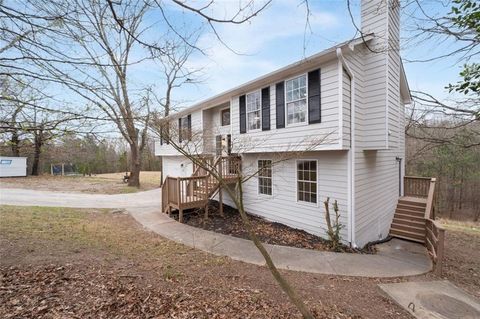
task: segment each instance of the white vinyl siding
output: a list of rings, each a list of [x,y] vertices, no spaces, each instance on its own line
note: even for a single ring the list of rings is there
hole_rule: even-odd
[[[253,131],[261,129],[261,96],[260,91],[256,91],[246,95],[246,103],[247,125],[247,131]]]
[[[320,68],[321,86],[321,123],[302,125],[288,125],[284,128],[276,129],[276,94],[280,94],[284,95],[286,91],[276,92],[275,82],[270,84],[270,130],[264,131],[259,130],[255,131],[248,131],[244,134],[240,134],[239,115],[239,96],[232,97],[231,102],[231,124],[234,153],[248,153],[275,152],[335,149],[339,149],[339,107],[338,68],[336,59],[322,64],[308,67],[296,74],[298,75]]]
[[[340,214],[340,223],[345,226],[341,232],[344,243],[348,238],[348,231],[347,196],[348,192],[347,181],[347,151],[318,151],[301,153],[300,158],[295,158],[279,161],[270,153],[252,154],[242,154],[242,171],[248,176],[257,170],[257,161],[261,159],[270,158],[274,161],[273,172],[272,196],[258,196],[258,184],[256,179],[250,179],[243,184],[245,209],[249,213],[263,217],[271,221],[277,222],[327,238],[325,231],[326,227],[324,216],[324,206],[297,201],[296,187],[297,175],[297,160],[317,160],[317,197],[319,203],[325,201],[328,196],[332,202],[335,198],[339,202]],[[235,206],[225,190],[222,198],[227,205]]]
[[[191,129],[192,135],[191,142],[185,144],[184,149],[190,153],[195,154],[203,152],[204,141],[203,140],[203,135],[202,133],[204,129],[202,111],[198,110],[191,113],[191,121],[192,125]],[[156,139],[155,144],[155,156],[175,156],[181,154],[170,144],[166,144],[160,145],[160,141]],[[178,118],[173,117],[170,123],[170,138],[178,144],[178,135],[179,129],[178,124]]]

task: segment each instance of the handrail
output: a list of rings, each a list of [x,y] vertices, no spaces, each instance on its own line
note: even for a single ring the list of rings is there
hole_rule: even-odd
[[[434,264],[434,270],[437,275],[442,275],[442,269],[444,253],[445,228],[438,224],[435,220],[428,218],[425,225],[426,231],[426,238],[425,242],[427,250]]]
[[[429,177],[413,176],[405,176],[405,178],[411,179],[426,180],[431,180],[431,178]]]
[[[435,190],[436,178],[431,178],[430,181],[429,189],[427,198],[427,202],[425,212],[425,218],[428,219],[432,218],[433,216],[433,209]]]
[[[423,177],[409,176],[405,176],[404,179],[404,195],[407,196],[418,197],[423,198],[427,198],[429,190],[431,178]]]

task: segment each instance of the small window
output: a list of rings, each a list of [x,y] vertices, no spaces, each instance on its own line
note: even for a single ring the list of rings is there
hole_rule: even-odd
[[[287,124],[291,124],[300,123],[306,122],[307,106],[307,92],[306,75],[303,75],[296,78],[292,79],[286,81],[285,89],[286,99],[286,106]]]
[[[298,201],[313,203],[317,203],[317,163],[314,159],[313,161],[307,160],[298,160],[297,163],[297,197]]]
[[[225,126],[230,125],[230,108],[226,108],[228,109],[223,109],[221,112],[221,126]]]
[[[4,159],[0,160],[0,164],[3,165],[11,165],[12,161],[13,160],[9,160]]]
[[[259,194],[272,195],[272,161],[270,160],[258,160],[258,190]]]
[[[256,130],[260,129],[261,125],[261,98],[260,91],[256,91],[246,95],[246,100],[247,122],[247,127],[249,131]]]

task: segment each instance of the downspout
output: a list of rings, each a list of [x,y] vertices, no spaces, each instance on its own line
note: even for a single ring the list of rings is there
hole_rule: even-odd
[[[341,48],[336,48],[336,54],[338,59],[347,73],[350,77],[350,149],[348,153],[348,169],[349,173],[348,188],[348,208],[350,212],[348,222],[348,226],[350,233],[350,245],[355,248],[357,247],[355,239],[355,153],[356,149],[355,144],[355,113],[356,115],[355,106],[355,75],[344,58]]]

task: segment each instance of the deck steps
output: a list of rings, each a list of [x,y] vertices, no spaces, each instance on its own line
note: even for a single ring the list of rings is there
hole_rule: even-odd
[[[425,225],[425,217],[426,201],[422,198],[413,198],[401,197],[398,201],[397,206],[390,230],[390,235],[394,237],[405,239],[421,243],[425,243],[426,230]]]

